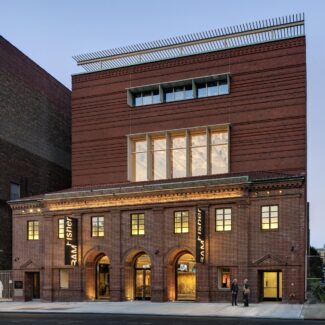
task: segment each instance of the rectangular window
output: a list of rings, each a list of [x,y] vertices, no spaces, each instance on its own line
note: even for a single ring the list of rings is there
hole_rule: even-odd
[[[228,129],[211,126],[209,127],[172,131],[166,131],[163,135],[160,133],[144,134],[133,139],[130,135],[130,150],[129,164],[130,180],[135,181],[159,180],[161,179],[220,174],[228,173],[229,169],[229,140]]]
[[[196,176],[207,175],[207,137],[206,133],[193,133],[195,134],[191,134],[191,152],[190,150],[191,156],[191,162],[190,160],[191,168],[191,176]]]
[[[262,206],[261,209],[261,226],[262,230],[267,230],[278,229],[278,205],[274,205],[270,206]]]
[[[144,214],[131,214],[131,233],[133,236],[140,235],[144,235],[145,233]]]
[[[211,166],[211,174],[218,174],[227,173],[228,171],[228,132],[221,132],[216,130],[212,130],[210,138],[210,142]]]
[[[91,234],[92,232],[92,237],[103,237],[104,235],[104,217],[102,216],[96,216],[91,218],[91,223],[92,229]]]
[[[171,177],[174,178],[186,177],[186,140],[185,135],[177,135],[172,137],[171,144]]]
[[[21,196],[21,192],[20,185],[15,183],[10,183],[10,200],[16,200],[20,198]]]
[[[160,98],[159,89],[156,89],[152,90],[137,92],[134,94],[133,95],[133,105],[135,106],[139,106],[155,104],[160,102]]]
[[[39,240],[39,221],[29,221],[27,222],[28,234],[28,240]]]
[[[167,103],[175,101],[212,96],[217,96],[227,94],[229,93],[229,76],[225,74],[223,75],[215,75],[191,79],[174,81],[153,85],[142,86],[136,88],[128,89],[128,102],[130,106],[139,106],[155,104],[164,102]]]
[[[63,289],[68,289],[69,287],[69,269],[60,269],[60,288]]]
[[[231,221],[232,223],[231,216],[231,208],[224,208],[220,209],[216,209],[216,231],[231,231]]]
[[[151,140],[152,148],[152,169],[153,173],[152,178],[153,180],[166,179],[166,160],[167,162],[166,153],[166,138],[155,138]]]
[[[133,168],[133,175],[135,175],[135,181],[146,181],[147,179],[147,141],[145,140],[137,140],[139,141],[134,141],[133,146],[132,160]]]
[[[174,212],[174,232],[177,233],[188,233],[189,231],[189,212],[187,211],[178,211]]]
[[[221,289],[230,289],[231,285],[230,274],[230,268],[222,267],[220,268],[218,268],[218,288]]]
[[[59,239],[63,239],[65,238],[64,223],[64,218],[60,218],[58,221],[58,237]]]

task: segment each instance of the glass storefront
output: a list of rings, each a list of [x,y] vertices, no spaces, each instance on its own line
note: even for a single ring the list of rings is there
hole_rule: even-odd
[[[190,301],[196,299],[196,263],[194,257],[190,254],[185,254],[181,255],[176,264],[176,296],[177,300]]]
[[[110,292],[109,291],[109,260],[107,256],[103,256],[98,260],[96,268],[97,274],[97,299],[109,299]]]
[[[138,300],[150,300],[151,298],[151,262],[150,257],[146,254],[141,254],[136,258],[135,263],[135,299]]]

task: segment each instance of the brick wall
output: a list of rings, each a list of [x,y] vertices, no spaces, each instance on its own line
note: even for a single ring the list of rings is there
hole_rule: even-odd
[[[0,221],[1,225],[0,232],[0,269],[6,269],[11,267],[11,212],[5,201],[10,200],[10,181],[21,185],[21,196],[35,195],[67,188],[71,186],[70,155],[71,146],[70,131],[71,116],[70,101],[70,91],[51,76],[2,37],[0,37],[0,108],[1,112],[0,127]]]

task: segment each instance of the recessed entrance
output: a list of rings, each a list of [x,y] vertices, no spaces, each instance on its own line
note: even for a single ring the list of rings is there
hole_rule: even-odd
[[[39,299],[40,299],[40,273],[38,272],[26,272],[26,285],[25,294],[26,300]]]
[[[194,258],[191,254],[185,253],[179,257],[176,263],[176,299],[184,301],[192,301],[196,299],[196,263]]]
[[[98,260],[96,264],[96,298],[99,299],[109,299],[110,295],[109,282],[109,260],[107,256],[103,256],[98,259]]]
[[[265,271],[260,273],[262,285],[262,300],[265,301],[278,301],[282,300],[282,272],[280,271]]]
[[[146,254],[141,254],[136,257],[134,266],[135,268],[135,299],[138,300],[150,300],[151,298],[151,262],[150,257]]]

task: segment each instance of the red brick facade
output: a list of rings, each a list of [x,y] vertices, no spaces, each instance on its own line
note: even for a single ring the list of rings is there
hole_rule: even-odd
[[[14,183],[20,186],[21,197],[25,197],[58,190],[69,187],[71,183],[70,161],[71,141],[70,133],[71,129],[71,92],[6,40],[0,36],[0,108],[1,112],[0,129],[0,225],[0,269],[11,270],[12,262],[12,222],[11,209],[7,203],[10,199],[10,183]]]
[[[32,294],[26,274],[39,271],[41,288],[40,297],[45,300],[81,300],[98,298],[98,258],[104,255],[109,259],[109,299],[113,301],[136,299],[136,257],[143,252],[150,257],[150,297],[152,301],[173,301],[179,299],[178,260],[186,252],[196,257],[196,208],[202,208],[206,213],[205,235],[206,253],[205,263],[196,263],[194,296],[195,301],[228,301],[232,298],[229,288],[220,287],[220,270],[229,269],[231,279],[238,278],[240,286],[247,277],[251,288],[250,299],[255,302],[263,301],[263,276],[266,271],[281,273],[282,301],[288,303],[304,302],[305,288],[306,218],[306,73],[304,36],[291,39],[157,62],[73,76],[72,109],[72,189],[14,203],[14,281],[22,281],[25,287],[15,295],[15,299],[32,299]],[[127,176],[128,166],[127,135],[200,126],[230,124],[229,174],[140,183],[129,182]],[[224,73],[231,73],[230,91],[228,95],[132,108],[128,105],[126,88]],[[78,267],[64,266],[64,240],[58,238],[58,219],[69,215],[78,220]],[[265,230],[261,228],[263,206],[278,206],[278,229]],[[231,208],[231,231],[216,231],[216,209]],[[189,233],[174,233],[174,215],[175,211],[189,211]],[[131,236],[131,213],[143,213],[145,217],[145,235]],[[104,237],[92,237],[91,219],[95,216],[104,216]],[[28,220],[38,220],[40,225],[39,240],[28,241],[26,237]],[[60,270],[69,268],[69,288],[60,288]]]

